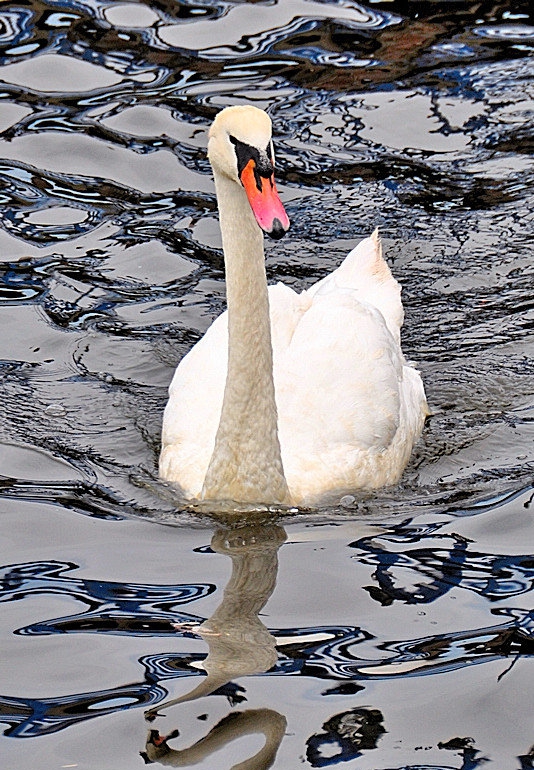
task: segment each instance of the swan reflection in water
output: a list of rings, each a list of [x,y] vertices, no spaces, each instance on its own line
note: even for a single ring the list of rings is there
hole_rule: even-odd
[[[212,616],[199,626],[197,633],[207,641],[209,651],[203,665],[207,675],[198,686],[188,693],[168,701],[144,713],[150,723],[157,717],[162,709],[209,695],[235,678],[263,673],[273,667],[277,662],[276,641],[258,617],[275,588],[278,564],[278,550],[287,537],[283,528],[275,525],[263,526],[249,526],[234,530],[219,530],[213,536],[211,546],[214,551],[230,556],[232,563],[232,574],[224,591],[223,600]],[[215,751],[242,736],[261,733],[265,736],[265,745],[250,758],[233,767],[242,770],[265,770],[272,766],[286,729],[286,717],[271,709],[262,708],[233,712],[226,716],[202,738],[185,749],[172,749],[168,744],[169,740],[178,736],[177,729],[162,737],[156,729],[150,729],[142,755],[146,763],[158,762],[164,765],[179,767],[198,763]]]

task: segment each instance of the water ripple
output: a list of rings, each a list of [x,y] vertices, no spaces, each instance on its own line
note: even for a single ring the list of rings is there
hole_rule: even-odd
[[[0,10],[0,47],[9,44],[14,47],[32,36],[32,29],[33,13],[30,9],[13,8],[8,10],[4,9]]]
[[[40,635],[85,632],[111,633],[126,635],[176,635],[175,623],[199,624],[203,620],[197,616],[176,611],[175,607],[187,604],[209,595],[215,590],[215,586],[206,584],[163,586],[152,586],[127,583],[123,584],[79,579],[63,574],[78,568],[76,564],[52,562],[7,565],[0,569],[0,602],[18,601],[33,596],[62,595],[87,605],[88,609],[84,612],[50,620],[37,622],[14,632],[23,635]]]
[[[195,23],[195,36],[191,36],[187,25],[161,26],[157,32],[158,39],[178,50],[194,52],[203,59],[223,62],[236,57],[248,57],[269,54],[275,49],[281,54],[290,39],[315,31],[328,21],[335,21],[336,25],[353,30],[381,29],[392,24],[399,24],[400,18],[390,13],[367,8],[349,0],[337,0],[328,4],[311,0],[294,0],[287,2],[280,1],[271,5],[257,4],[253,7],[241,3],[233,4],[228,3],[223,14],[217,18],[216,24],[211,20]],[[338,61],[334,56],[328,64],[334,64]]]
[[[276,595],[263,616],[276,665],[228,682],[182,716],[192,718],[261,697],[288,707],[288,751],[317,767],[347,760],[374,766],[443,767],[443,749],[473,769],[488,758],[500,767],[530,766],[527,697],[516,685],[533,654],[534,621],[528,602],[534,586],[534,561],[528,547],[532,508],[534,368],[530,345],[533,303],[527,288],[532,275],[532,27],[526,3],[472,7],[460,4],[322,2],[310,0],[247,3],[224,0],[113,2],[109,0],[48,0],[0,10],[0,306],[5,333],[0,363],[1,497],[17,550],[6,551],[0,589],[8,651],[15,650],[9,692],[0,697],[0,714],[9,737],[39,737],[69,728],[70,747],[90,736],[94,762],[109,762],[109,729],[90,720],[159,705],[183,686],[203,684],[210,663],[199,627],[222,585],[221,556],[204,535],[216,518],[181,500],[155,477],[166,388],[177,363],[225,306],[223,263],[211,173],[206,156],[207,129],[218,109],[229,104],[254,103],[273,116],[279,188],[293,223],[286,240],[266,249],[268,278],[301,290],[334,268],[362,236],[378,225],[392,270],[402,285],[406,315],[402,347],[421,369],[433,413],[400,485],[373,492],[346,491],[317,511],[293,511]],[[487,701],[503,726],[493,746],[483,738],[487,712],[472,705]],[[144,555],[154,547],[180,568],[176,584]],[[15,740],[5,744],[20,765],[31,766],[36,751]],[[422,726],[426,711],[439,714],[438,739]],[[206,561],[205,571],[187,573],[185,556]],[[86,664],[95,649],[103,650],[98,671]],[[469,724],[481,747],[455,729]],[[40,653],[37,679],[32,668],[34,650]],[[242,528],[232,540],[237,559]],[[183,528],[148,527],[150,521]],[[44,754],[58,744],[42,741]],[[399,753],[413,739],[412,754]]]
[[[474,28],[474,34],[481,37],[506,41],[507,40],[522,41],[527,40],[534,40],[534,26],[530,26],[525,24],[504,24],[502,25],[482,25]]]

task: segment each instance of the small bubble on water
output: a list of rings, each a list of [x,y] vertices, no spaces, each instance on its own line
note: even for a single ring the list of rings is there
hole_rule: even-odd
[[[99,380],[106,383],[111,384],[114,382],[113,376],[110,374],[103,371],[99,371],[96,375]]]
[[[48,416],[63,416],[66,412],[65,408],[61,404],[55,403],[53,404],[49,404],[45,409],[45,414]]]

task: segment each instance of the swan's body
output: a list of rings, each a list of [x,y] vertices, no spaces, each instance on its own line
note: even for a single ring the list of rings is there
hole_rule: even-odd
[[[214,172],[225,255],[228,308],[179,364],[170,388],[170,397],[164,415],[160,476],[179,485],[188,497],[259,503],[309,504],[332,491],[379,487],[397,482],[420,434],[428,410],[420,374],[405,362],[400,345],[400,328],[404,319],[399,287],[383,258],[377,232],[360,243],[334,272],[300,295],[282,284],[266,287],[262,233],[258,224],[278,238],[289,226],[273,185],[268,191],[275,201],[264,202],[244,193],[251,181],[244,178],[254,159],[244,166],[243,147],[257,150],[260,167],[270,143],[270,119],[254,107],[228,108],[218,115],[210,132],[209,154]],[[258,189],[274,184],[263,167],[254,178]]]

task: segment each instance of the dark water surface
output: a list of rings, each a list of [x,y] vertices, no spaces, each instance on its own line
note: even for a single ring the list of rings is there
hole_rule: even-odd
[[[371,2],[301,0],[122,3],[97,0],[24,1],[0,4],[0,149],[1,583],[0,757],[1,770],[131,770],[149,760],[205,770],[318,767],[394,770],[519,770],[533,767],[534,613],[533,361],[532,326],[534,167],[532,160],[534,25],[527,2]],[[392,269],[405,288],[404,348],[422,370],[433,415],[399,487],[348,497],[327,508],[231,529],[215,517],[180,505],[155,477],[162,412],[174,366],[225,306],[224,278],[213,187],[205,152],[207,126],[220,107],[244,102],[267,108],[274,120],[279,188],[293,223],[285,240],[267,245],[268,277],[301,289],[333,268],[358,240],[379,225]],[[191,692],[191,699],[167,707],[149,724],[143,712]]]

